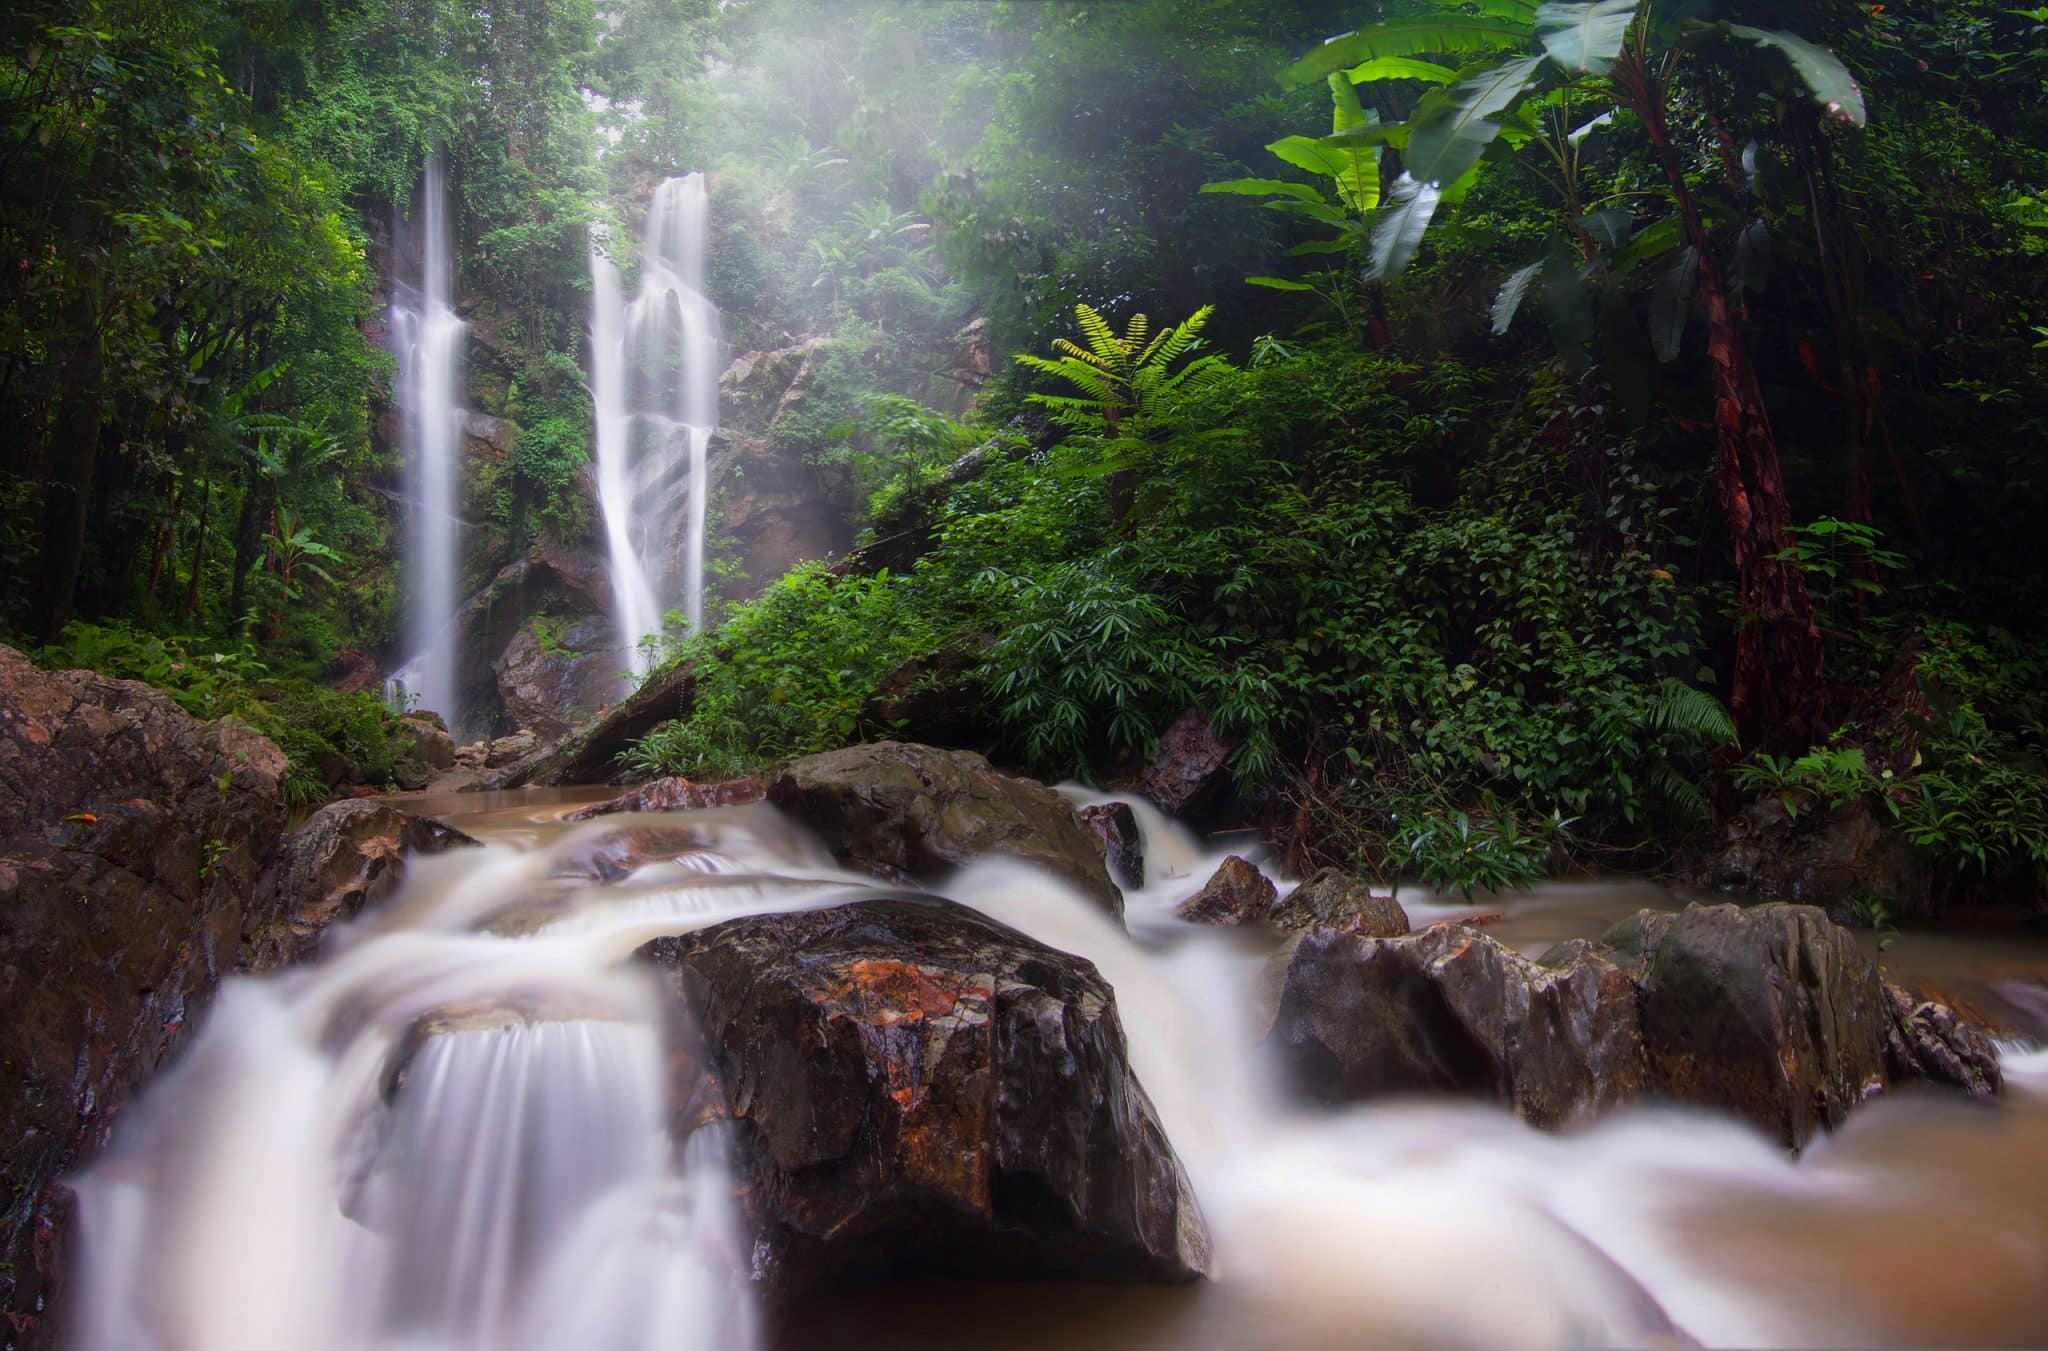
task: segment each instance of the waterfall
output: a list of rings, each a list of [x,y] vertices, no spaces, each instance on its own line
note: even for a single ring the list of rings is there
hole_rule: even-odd
[[[401,416],[401,441],[409,512],[405,537],[407,662],[386,681],[387,698],[401,705],[413,704],[440,714],[452,731],[461,729],[456,687],[458,660],[456,626],[459,520],[456,510],[459,485],[460,367],[466,325],[455,314],[452,299],[451,237],[446,216],[443,167],[438,157],[429,159],[421,191],[420,276],[417,287],[398,283],[391,306],[391,333],[400,368],[396,388]]]
[[[604,230],[592,231],[591,385],[594,399],[597,477],[619,639],[636,673],[645,673],[649,655],[639,644],[662,630],[664,614],[679,605],[691,633],[702,628],[708,441],[716,427],[720,320],[703,287],[708,197],[703,173],[665,179],[652,200],[642,241],[637,292],[628,302]],[[674,527],[678,504],[682,515],[680,538]]]

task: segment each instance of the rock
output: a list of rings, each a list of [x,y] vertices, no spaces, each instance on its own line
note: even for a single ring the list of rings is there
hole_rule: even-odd
[[[1288,966],[1272,1037],[1299,1084],[1320,1098],[1342,1100],[1399,1092],[1448,1091],[1491,1097],[1538,1125],[1561,1125],[1644,1093],[1649,1071],[1637,1025],[1634,988],[1625,969],[1592,953],[1559,970],[1529,961],[1477,930],[1447,922],[1405,937],[1379,939],[1331,929],[1311,929],[1302,937]]]
[[[396,742],[392,766],[393,777],[404,789],[419,789],[456,766],[456,755],[453,739],[437,715],[414,713],[395,720],[391,725]]]
[[[1770,795],[1753,802],[1724,822],[1720,847],[1703,869],[1701,880],[1718,889],[1760,898],[1818,906],[1840,922],[1849,919],[1854,903],[1871,896],[1881,897],[1895,915],[1928,914],[1937,904],[1936,868],[1906,839],[1888,828],[1873,807],[1858,800],[1829,810],[1804,801],[1789,812],[1780,796]]]
[[[1209,1267],[1209,1240],[1188,1182],[1145,1094],[1131,1072],[1112,990],[1092,966],[960,907],[930,897],[869,900],[823,911],[748,918],[652,946],[697,1015],[732,1122],[747,1208],[763,1233],[760,1267],[778,1291],[800,1291],[820,1281],[928,1270],[962,1275],[1100,1280],[1189,1280]]]
[[[769,786],[770,801],[819,833],[837,858],[892,880],[937,880],[952,869],[985,856],[1011,856],[1037,866],[1121,919],[1122,894],[1110,880],[1102,856],[1064,797],[1033,780],[999,775],[980,754],[884,740],[800,759],[782,771]]]
[[[1230,780],[1226,765],[1231,748],[1218,737],[1204,712],[1191,708],[1173,723],[1161,739],[1140,781],[1143,794],[1171,815],[1187,817],[1213,805],[1228,791]]]
[[[278,787],[289,766],[280,749],[235,720],[199,723],[158,690],[81,671],[43,672],[13,649],[0,647],[0,1105],[0,1325],[27,1336],[51,1295],[58,1231],[68,1207],[55,1180],[88,1160],[137,1086],[162,1062],[237,956],[244,937],[268,918],[256,881],[275,852],[285,814]]]
[[[1885,1047],[1889,1013],[1876,970],[1848,932],[1813,907],[1774,903],[1751,907],[1690,905],[1677,914],[1645,912],[1623,922],[1601,940],[1604,946],[1638,962],[1639,1016],[1655,1092],[1675,1100],[1723,1107],[1749,1118],[1792,1146],[1802,1145],[1818,1130],[1839,1125],[1856,1105],[1881,1090],[1886,1081]]]
[[[547,742],[558,741],[574,727],[587,722],[616,698],[620,684],[616,670],[605,669],[618,646],[608,619],[603,615],[588,614],[557,622],[541,617],[514,633],[494,665],[497,690],[508,719]],[[604,653],[604,661],[592,660],[592,653]]]
[[[288,965],[308,955],[329,925],[348,919],[391,895],[405,877],[407,854],[432,854],[477,843],[472,837],[441,823],[368,800],[334,802],[314,813],[288,838],[274,871],[276,915],[250,938],[243,963],[252,970],[265,971]]]
[[[510,767],[536,754],[541,748],[540,740],[533,732],[522,729],[505,736],[471,743],[458,749],[454,757],[457,769],[479,772]]]
[[[335,664],[336,673],[331,686],[339,694],[351,694],[376,689],[381,679],[381,670],[373,655],[356,649],[344,648],[337,653]]]
[[[852,532],[800,449],[777,438],[729,424],[720,426],[710,445],[712,490],[722,538],[739,567],[735,572],[712,578],[709,585],[728,604],[750,598],[801,561],[845,553],[853,544]],[[802,401],[785,392],[773,417],[779,420]]]
[[[766,785],[761,779],[743,778],[705,783],[697,783],[682,777],[670,777],[654,781],[621,796],[571,812],[564,819],[571,821],[583,821],[606,815],[629,812],[671,812],[744,805],[762,801],[766,795]]]
[[[909,659],[884,675],[862,708],[862,721],[876,727],[913,727],[925,743],[970,748],[997,744],[1001,731],[993,722],[984,701],[960,697],[983,653],[978,647],[949,647],[934,655]],[[850,555],[835,566],[835,570],[862,574],[874,566],[867,557]]]
[[[687,826],[640,825],[619,828],[593,837],[563,851],[553,870],[559,876],[587,878],[606,885],[620,880],[650,864],[676,861],[707,848],[711,838]]]
[[[1888,1075],[1895,1081],[1918,1079],[1957,1088],[1974,1097],[1993,1097],[2002,1090],[2002,1075],[1994,1043],[1982,1029],[1960,1018],[1952,1007],[1934,1000],[1924,1000],[1887,980],[1883,987],[1889,1018],[1886,1034],[1885,1058]]]
[[[1250,862],[1233,854],[1226,858],[1202,889],[1182,903],[1176,910],[1177,917],[1189,922],[1227,925],[1261,922],[1267,918],[1277,894],[1276,886]]]
[[[540,754],[508,769],[496,786],[509,788],[529,784],[548,786],[582,785],[615,781],[621,772],[618,757],[663,722],[687,716],[694,699],[692,668],[686,663],[677,663],[653,672],[634,692],[613,705],[593,723]]]
[[[1144,885],[1144,859],[1141,834],[1134,810],[1128,803],[1115,802],[1080,807],[1076,813],[1080,823],[1097,841],[1112,879],[1120,888],[1141,889]]]
[[[1409,932],[1409,920],[1404,910],[1391,895],[1376,895],[1367,884],[1335,868],[1324,868],[1306,879],[1268,911],[1267,922],[1286,933],[1302,932],[1312,928],[1328,928],[1375,938],[1397,937]]]
[[[1643,1096],[1733,1111],[1794,1148],[1843,1121],[1855,1106],[1891,1083],[1928,1080],[1984,1097],[1999,1090],[1995,1051],[1986,1036],[1946,1007],[1886,988],[1849,933],[1812,907],[1767,904],[1750,908],[1692,905],[1679,913],[1644,911],[1616,925],[1596,944],[1574,939],[1531,963],[1475,929],[1447,923],[1404,938],[1376,939],[1316,927],[1301,939],[1286,971],[1273,1036],[1303,1086],[1329,1099],[1407,1090],[1449,1089],[1491,1096],[1545,1126]]]

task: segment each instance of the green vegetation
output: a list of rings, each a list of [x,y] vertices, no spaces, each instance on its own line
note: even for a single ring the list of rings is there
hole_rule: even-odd
[[[2048,657],[2041,634],[2048,378],[2048,19],[1993,3],[1772,4],[1396,0],[1364,7],[1305,0],[1130,0],[1114,5],[661,0],[354,0],[334,6],[94,4],[32,4],[3,22],[7,314],[0,399],[18,432],[0,462],[0,625],[48,658],[144,676],[199,711],[235,712],[285,740],[298,782],[390,774],[392,728],[366,697],[322,694],[350,652],[388,655],[394,608],[392,450],[377,434],[392,363],[374,345],[375,289],[430,150],[448,162],[473,412],[496,420],[464,483],[472,590],[538,545],[573,552],[595,539],[584,331],[588,226],[623,241],[662,176],[703,168],[714,186],[709,278],[733,349],[765,376],[731,381],[728,409],[861,541],[851,556],[750,579],[738,550],[714,551],[713,629],[651,644],[694,669],[696,705],[631,753],[636,771],[727,775],[870,735],[956,738],[1053,777],[1128,772],[1183,710],[1199,706],[1231,744],[1245,818],[1278,831],[1294,856],[1495,889],[1580,863],[1654,864],[1752,796],[1804,818],[1865,809],[1965,878],[2048,884]],[[517,616],[546,658],[571,659],[565,600]],[[755,462],[736,453],[712,507],[714,532],[740,517]]]

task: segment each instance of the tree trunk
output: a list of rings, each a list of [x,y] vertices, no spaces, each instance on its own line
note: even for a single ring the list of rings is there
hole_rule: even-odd
[[[1747,742],[1806,746],[1819,731],[1823,715],[1822,643],[1802,569],[1791,555],[1795,540],[1775,437],[1752,364],[1730,304],[1725,278],[1672,144],[1660,99],[1645,79],[1636,108],[1671,185],[1688,239],[1698,256],[1698,292],[1709,330],[1708,356],[1713,378],[1717,453],[1715,492],[1731,538],[1738,577],[1739,618],[1730,707]]]

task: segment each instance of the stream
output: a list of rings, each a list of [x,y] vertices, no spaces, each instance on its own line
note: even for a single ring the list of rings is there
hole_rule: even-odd
[[[1140,803],[1149,885],[1127,894],[1129,934],[1087,903],[1014,861],[979,861],[940,888],[949,898],[1095,964],[1115,988],[1134,1067],[1189,1174],[1216,1242],[1216,1280],[1187,1288],[914,1280],[814,1299],[769,1330],[739,1277],[749,1259],[717,1130],[670,1145],[661,999],[641,945],[743,915],[833,905],[875,894],[875,882],[837,867],[820,843],[764,805],[690,813],[705,847],[602,884],[578,868],[594,840],[624,826],[685,818],[616,816],[571,825],[564,812],[601,794],[524,793],[403,802],[482,838],[486,846],[416,861],[398,897],[329,936],[317,961],[271,978],[230,980],[182,1057],[135,1105],[79,1188],[82,1238],[74,1344],[90,1351],[507,1351],[948,1346],[1102,1348],[1656,1346],[2020,1345],[2048,1336],[2048,1054],[2026,1047],[2048,1035],[2048,940],[1904,935],[1883,955],[1887,968],[1990,1009],[2008,1027],[2006,1101],[1991,1108],[1928,1092],[1889,1094],[1795,1158],[1746,1124],[1701,1110],[1630,1108],[1577,1132],[1541,1133],[1496,1108],[1437,1098],[1329,1110],[1292,1103],[1258,1049],[1277,989],[1276,946],[1249,935],[1185,925],[1171,913],[1222,856]],[[1479,915],[1502,941],[1530,953],[1680,897],[1642,882],[1559,884],[1477,905],[1403,894],[1414,924]]]

